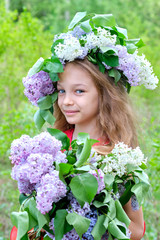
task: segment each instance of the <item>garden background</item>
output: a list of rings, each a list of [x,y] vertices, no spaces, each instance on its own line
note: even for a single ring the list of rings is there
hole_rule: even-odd
[[[50,49],[53,40],[54,34],[63,31],[77,11],[83,11],[101,13],[112,13],[115,17],[119,26],[123,27],[128,29],[129,38],[137,38],[140,36],[146,44],[140,51],[145,54],[153,66],[156,75],[160,78],[160,1],[158,0],[94,0],[29,0],[0,0],[0,107],[0,189],[0,240],[8,239],[12,225],[10,219],[10,213],[14,210],[18,210],[18,196],[17,183],[10,178],[11,168],[11,164],[8,157],[10,145],[14,138],[18,138],[23,134],[27,134],[33,136],[38,133],[33,121],[33,116],[36,109],[28,101],[23,92],[22,78],[27,75],[29,69],[39,57],[45,58],[50,56]],[[139,123],[138,133],[140,147],[148,158],[149,174],[152,187],[152,194],[144,203],[143,207],[145,220],[147,227],[146,233],[143,239],[148,240],[160,240],[160,147],[160,83],[155,91],[147,90],[143,87],[132,88],[130,95],[132,99]]]

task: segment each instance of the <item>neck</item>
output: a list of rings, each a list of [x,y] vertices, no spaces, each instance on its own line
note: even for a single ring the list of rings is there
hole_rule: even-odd
[[[97,127],[96,124],[96,123],[94,124],[90,124],[86,126],[86,124],[84,125],[75,125],[75,127],[73,135],[73,140],[77,138],[78,134],[78,133],[83,132],[88,133],[91,139],[96,139],[100,138],[100,132]]]

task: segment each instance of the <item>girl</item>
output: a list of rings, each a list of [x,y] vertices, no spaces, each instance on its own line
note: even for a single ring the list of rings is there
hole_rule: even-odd
[[[41,128],[45,121],[48,121],[52,126],[54,121],[53,112],[53,103],[54,101],[54,115],[56,119],[54,127],[65,132],[72,141],[77,138],[78,133],[85,132],[89,134],[90,138],[99,140],[99,144],[93,144],[96,151],[104,155],[111,152],[117,142],[123,142],[134,149],[137,145],[137,139],[134,116],[128,96],[131,86],[136,86],[144,84],[147,89],[154,89],[159,79],[153,74],[153,70],[149,62],[146,60],[144,55],[139,56],[137,49],[143,45],[142,40],[136,39],[129,40],[127,36],[127,30],[120,28],[116,25],[114,17],[110,14],[88,14],[85,12],[79,12],[75,16],[68,27],[70,31],[55,36],[53,44],[51,48],[52,54],[51,58],[45,59],[40,58],[30,70],[27,77],[22,80],[25,87],[25,94],[32,103],[40,108],[35,115],[35,121],[38,128]],[[133,198],[123,207],[131,221],[129,228],[131,232],[131,240],[138,240],[142,238],[145,230],[142,209],[135,208]],[[56,100],[57,93],[53,92],[58,89],[58,99]]]
[[[102,154],[106,154],[110,152],[116,142],[120,141],[134,148],[137,146],[137,139],[134,121],[134,117],[126,91],[121,82],[116,85],[107,73],[103,74],[99,71],[98,66],[94,65],[86,59],[82,60],[76,60],[70,63],[67,63],[65,67],[64,72],[59,74],[60,81],[57,82],[58,100],[55,104],[55,111],[54,113],[56,117],[55,127],[65,132],[71,140],[76,139],[79,132],[85,132],[89,134],[91,138],[99,140],[99,146],[95,146],[96,150]],[[144,231],[144,224],[142,208],[135,211],[132,209],[131,200],[124,206],[124,208],[131,221],[129,228],[131,232],[131,240],[138,240],[142,238]]]

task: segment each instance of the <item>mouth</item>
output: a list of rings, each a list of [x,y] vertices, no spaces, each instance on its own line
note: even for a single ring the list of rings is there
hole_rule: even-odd
[[[73,115],[79,112],[80,111],[74,110],[64,110],[64,114],[69,116],[72,115]]]

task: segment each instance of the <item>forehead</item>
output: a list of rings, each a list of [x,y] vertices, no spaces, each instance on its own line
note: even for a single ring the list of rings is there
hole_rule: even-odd
[[[93,79],[92,78],[87,71],[80,66],[76,65],[72,63],[68,63],[65,67],[64,72],[59,74],[60,81],[58,81],[57,85],[65,84],[66,82],[66,84],[87,85],[94,85]]]

